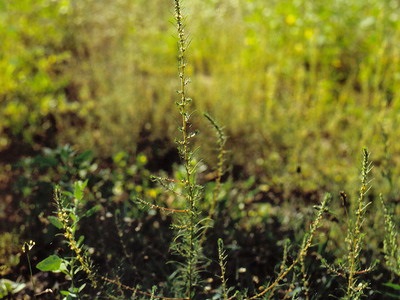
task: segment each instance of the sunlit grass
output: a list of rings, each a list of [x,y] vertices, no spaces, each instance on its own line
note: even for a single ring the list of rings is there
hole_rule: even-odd
[[[358,150],[367,144],[379,163],[383,158],[382,125],[388,133],[390,153],[396,153],[399,146],[391,142],[397,131],[398,85],[400,80],[398,40],[399,15],[394,8],[396,4],[373,1],[338,2],[324,5],[302,1],[271,1],[267,4],[262,1],[243,2],[231,1],[221,3],[187,0],[186,11],[193,21],[188,25],[191,51],[188,72],[193,80],[190,90],[199,111],[208,111],[225,126],[232,146],[236,148],[234,162],[284,186],[300,166],[304,187],[311,190],[326,185],[338,190],[357,181],[357,173],[348,172],[345,166],[356,159]],[[172,26],[166,25],[171,18],[167,5],[160,5],[159,1],[150,1],[145,4],[120,1],[110,10],[91,2],[81,1],[71,16],[72,34],[78,38],[74,47],[81,51],[74,59],[71,80],[77,85],[79,102],[82,107],[79,113],[88,128],[77,138],[74,128],[66,128],[61,134],[62,140],[93,145],[103,154],[111,153],[127,145],[134,145],[145,127],[153,133],[150,139],[168,138],[173,146],[176,113],[169,108],[176,89],[174,81],[175,39]],[[87,17],[85,12],[94,10],[98,13]],[[208,135],[204,134],[199,143],[203,144]],[[198,120],[202,126],[205,120]]]

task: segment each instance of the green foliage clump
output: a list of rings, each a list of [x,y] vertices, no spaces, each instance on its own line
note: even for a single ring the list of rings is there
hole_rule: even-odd
[[[382,195],[380,195],[383,208],[384,212],[385,222],[385,237],[383,242],[384,244],[383,250],[384,250],[386,264],[387,264],[388,268],[398,276],[400,276],[400,243],[398,235],[398,227],[395,222],[394,217],[392,212],[390,212],[387,206],[383,200]]]
[[[5,232],[0,235],[0,276],[4,276],[12,272],[12,268],[19,264],[20,260],[20,250],[18,246],[20,241],[20,237],[18,233],[14,232]]]
[[[53,130],[54,123],[49,116],[61,113],[67,109],[63,90],[67,80],[58,74],[63,71],[63,66],[71,56],[65,47],[65,40],[68,30],[67,23],[70,7],[69,1],[58,1],[42,0],[38,1],[24,0],[22,1],[4,1],[0,7],[0,38],[2,42],[0,46],[0,79],[2,83],[0,89],[0,131],[1,135],[0,142],[0,151],[6,148],[17,139],[33,144],[44,139],[48,131]]]

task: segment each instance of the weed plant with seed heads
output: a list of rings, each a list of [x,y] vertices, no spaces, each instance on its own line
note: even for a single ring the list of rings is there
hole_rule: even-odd
[[[322,298],[328,295],[318,295],[319,290],[329,290],[328,281],[337,284],[341,294],[334,295],[346,299],[358,299],[365,295],[370,283],[361,277],[374,269],[370,266],[364,267],[363,252],[366,241],[365,223],[368,218],[367,211],[371,204],[367,194],[370,188],[370,174],[372,167],[369,152],[364,148],[361,172],[361,184],[357,200],[346,209],[346,236],[341,245],[345,245],[345,255],[341,259],[330,255],[329,259],[338,259],[339,263],[328,263],[321,242],[318,238],[323,225],[328,237],[333,230],[333,221],[329,218],[332,195],[318,196],[320,202],[309,216],[297,214],[301,219],[290,220],[285,223],[288,227],[298,221],[289,239],[286,235],[293,229],[274,232],[275,228],[262,227],[271,220],[271,226],[281,226],[284,218],[291,219],[293,208],[287,209],[288,203],[272,203],[269,198],[274,191],[267,183],[260,187],[255,175],[242,183],[223,183],[226,154],[225,146],[227,138],[223,129],[208,113],[204,115],[215,131],[217,148],[216,162],[212,169],[213,184],[209,194],[205,195],[207,184],[201,182],[199,167],[202,163],[196,143],[198,132],[193,125],[194,104],[189,95],[189,69],[187,64],[188,36],[185,30],[185,23],[192,20],[184,17],[181,0],[173,0],[177,39],[178,87],[175,105],[179,123],[176,145],[180,160],[180,166],[174,166],[175,175],[148,176],[148,172],[140,173],[142,186],[136,188],[132,182],[129,191],[138,191],[131,198],[123,194],[124,183],[132,178],[124,176],[127,153],[119,153],[113,157],[119,169],[112,190],[119,196],[117,201],[110,201],[117,209],[103,215],[115,215],[116,241],[129,264],[114,268],[128,274],[125,278],[117,272],[100,269],[89,254],[89,246],[84,243],[84,237],[79,235],[84,217],[96,213],[97,208],[86,210],[81,203],[87,204],[84,191],[91,180],[78,180],[72,185],[64,184],[66,191],[56,190],[54,197],[57,206],[56,216],[48,220],[61,231],[69,256],[51,255],[38,264],[37,268],[42,271],[63,273],[71,285],[60,293],[67,299],[83,297],[86,292],[114,299],[168,299],[183,300],[212,299],[305,299]],[[244,235],[248,234],[247,228],[262,231],[261,234],[271,235],[272,244],[263,245],[266,250],[279,248],[283,253],[274,253],[275,272],[255,280],[248,268],[237,263],[243,253],[235,233],[245,227]],[[158,234],[166,234],[158,221],[165,217],[168,221],[170,238],[167,243],[170,251],[164,255],[165,264],[152,256],[151,248],[158,248],[159,243],[138,251],[126,242],[128,236],[141,233],[142,220],[154,215],[161,217],[152,224]],[[387,268],[393,273],[392,284],[399,274],[399,249],[395,216],[382,201],[386,233],[382,245]],[[150,259],[155,259],[160,277],[149,274],[149,278],[132,275],[135,279],[126,280],[130,270]],[[268,98],[262,109],[273,120],[281,118],[283,113],[272,100],[273,92]],[[310,60],[308,66],[313,73],[307,84],[318,82],[318,64]],[[214,223],[212,219],[220,215],[230,219],[219,228],[211,229]],[[315,101],[317,95],[329,97],[322,88],[319,93],[307,92],[307,101]],[[206,285],[205,276],[218,269],[217,281]],[[291,139],[292,127],[279,134],[279,140]],[[284,22],[289,26],[296,25],[296,17],[287,15]],[[248,287],[235,280],[241,275],[250,278]],[[218,204],[221,197],[227,204],[228,212],[222,212]],[[125,231],[125,219],[135,224],[134,230]],[[315,110],[319,117],[325,115],[324,107],[316,105]],[[297,83],[294,96],[299,97],[304,85]],[[232,102],[228,104],[232,111],[240,111],[241,107]],[[310,32],[310,50],[318,48]],[[326,281],[312,282],[312,276],[322,276]],[[274,81],[276,71],[268,71],[267,78]],[[151,187],[153,193],[144,193],[142,189]],[[272,228],[273,232],[264,232],[259,228]],[[89,175],[94,169],[86,168],[85,175]],[[298,180],[293,176],[283,184]],[[287,113],[293,117],[289,106],[286,102]],[[275,89],[276,82],[272,82],[268,89]],[[240,185],[245,186],[244,193],[240,195]],[[76,170],[77,178],[82,179],[80,170]],[[114,245],[104,245],[105,252]],[[246,225],[242,226],[240,218],[245,218]],[[326,275],[327,271],[334,273],[333,278]],[[347,201],[346,195],[341,193],[343,202]],[[317,198],[306,199],[314,204]],[[264,253],[256,253],[258,260]],[[279,201],[287,195],[278,195]],[[391,185],[393,173],[384,173],[390,175]],[[262,204],[265,208],[264,214],[260,208]],[[297,166],[299,174],[304,170]],[[255,119],[262,121],[261,114]],[[246,49],[243,55],[249,56]],[[297,77],[304,76],[296,72]],[[259,263],[255,261],[248,265]]]

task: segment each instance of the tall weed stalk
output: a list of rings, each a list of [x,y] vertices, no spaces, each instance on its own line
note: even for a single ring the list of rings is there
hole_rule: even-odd
[[[202,187],[197,184],[197,169],[198,165],[192,143],[192,139],[196,136],[197,132],[191,128],[191,117],[192,113],[190,109],[192,99],[187,96],[187,86],[190,81],[186,74],[186,51],[188,46],[183,17],[182,12],[181,1],[175,0],[175,19],[178,36],[178,73],[180,86],[178,92],[179,98],[176,104],[181,117],[180,138],[176,140],[178,150],[185,170],[184,177],[181,181],[184,192],[183,194],[185,206],[184,211],[176,216],[173,226],[176,235],[171,245],[171,249],[184,261],[178,262],[177,279],[175,282],[175,286],[179,287],[178,292],[183,294],[190,299],[195,295],[195,288],[199,281],[199,264],[202,257],[202,251],[200,241],[201,234],[205,227],[205,222],[201,218],[198,204],[202,196]]]
[[[363,156],[361,172],[361,185],[357,202],[355,204],[354,212],[350,219],[347,234],[345,241],[347,245],[347,263],[346,267],[347,279],[347,290],[344,299],[359,299],[363,293],[363,291],[368,285],[364,282],[360,282],[357,278],[357,274],[364,273],[368,270],[362,270],[360,264],[361,253],[364,244],[365,234],[362,228],[366,218],[366,213],[368,206],[372,203],[367,200],[366,196],[370,188],[370,182],[369,175],[372,169],[372,164],[370,160],[370,154],[365,147],[363,150]]]
[[[332,198],[330,194],[326,194],[323,200],[320,205],[316,207],[317,211],[316,215],[312,223],[311,223],[309,231],[305,234],[300,248],[295,259],[290,264],[286,265],[286,258],[287,254],[284,250],[284,259],[281,266],[280,271],[277,276],[275,280],[263,288],[261,292],[249,298],[249,299],[253,300],[262,298],[260,297],[268,296],[268,300],[273,296],[274,292],[277,287],[288,275],[297,265],[304,263],[304,260],[307,255],[308,251],[312,245],[316,234],[318,229],[321,225],[321,223],[324,219],[324,215],[328,210],[329,203]],[[305,286],[306,290],[309,287]]]
[[[346,282],[345,292],[342,298],[347,300],[360,299],[364,293],[365,289],[368,287],[368,283],[360,280],[359,276],[369,272],[373,267],[373,265],[363,269],[361,265],[361,259],[365,236],[363,228],[364,223],[366,220],[367,209],[371,203],[367,198],[367,194],[371,187],[370,184],[370,175],[372,168],[372,163],[370,160],[370,152],[364,147],[362,153],[363,154],[361,172],[361,184],[358,195],[357,201],[350,206],[349,218],[347,226],[347,233],[345,239],[346,251],[346,255],[338,266],[333,266],[329,264],[322,258],[322,262],[330,271],[340,277],[344,278]],[[342,196],[344,201],[346,200],[345,196]]]

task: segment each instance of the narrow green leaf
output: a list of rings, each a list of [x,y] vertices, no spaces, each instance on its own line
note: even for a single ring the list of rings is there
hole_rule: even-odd
[[[77,215],[75,213],[71,212],[69,214],[70,219],[75,223],[79,220]]]
[[[64,297],[65,296],[69,297],[67,299],[73,298],[77,298],[78,297],[77,294],[74,293],[70,291],[69,291],[64,290],[60,291],[60,295],[61,293]]]
[[[75,158],[75,162],[79,164],[85,163],[86,162],[90,162],[93,158],[93,152],[90,150],[88,150],[80,154]]]
[[[58,218],[53,216],[49,216],[48,219],[52,225],[54,225],[56,228],[61,229],[63,228],[63,225],[61,221],[60,222]]]
[[[84,181],[78,181],[74,183],[74,197],[79,201],[83,199],[84,189],[85,189],[88,182],[88,180]]]
[[[385,283],[384,285],[398,291],[400,291],[400,286],[399,284],[391,283]]]
[[[80,247],[82,244],[84,240],[84,237],[85,236],[81,235],[78,240],[77,242],[77,246]]]
[[[84,284],[83,284],[78,288],[78,292],[80,292],[85,288],[86,284],[85,282]]]
[[[91,208],[84,213],[82,217],[89,217],[101,209],[101,205],[95,205],[95,206]]]

